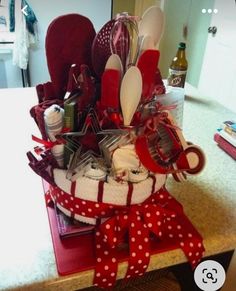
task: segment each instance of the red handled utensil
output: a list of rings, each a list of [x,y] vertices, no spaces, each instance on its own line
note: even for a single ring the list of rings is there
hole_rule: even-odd
[[[72,64],[70,68],[68,77],[67,86],[66,95],[65,93],[64,99],[67,99],[71,94],[71,93],[77,89],[79,89],[79,83],[78,79],[80,72],[80,67],[75,64]]]
[[[102,75],[101,86],[101,99],[100,103],[102,109],[106,109],[108,112],[110,119],[118,126],[120,122],[119,112],[120,104],[119,96],[121,79],[123,74],[123,67],[119,56],[115,54],[112,54],[107,61],[105,68],[105,70]]]
[[[136,56],[135,63],[137,63],[137,61],[142,53],[146,50],[154,50],[156,49],[154,43],[154,42],[151,36],[150,35],[146,35],[139,38],[139,40],[137,54]]]
[[[141,100],[144,101],[151,98],[152,97],[152,93],[154,89],[155,85],[155,76],[158,65],[159,58],[161,53],[157,50],[151,49],[147,49],[149,50],[146,50],[142,53],[141,54],[137,62],[137,66],[141,72],[143,85],[142,94]]]
[[[106,109],[110,109],[117,112],[119,109],[119,94],[121,75],[120,71],[114,69],[106,69],[102,75],[101,84],[101,104],[102,108]]]
[[[104,25],[101,29],[97,34],[94,39],[92,47],[92,62],[93,68],[97,76],[100,78],[105,68],[106,63],[111,54],[116,54],[120,57],[123,67],[125,63],[127,56],[129,52],[129,45],[130,41],[128,29],[126,27],[125,23],[118,19],[112,19]],[[116,36],[118,37],[115,42],[113,41]]]
[[[114,69],[118,70],[121,74],[123,77],[123,67],[120,57],[116,54],[112,54],[107,61],[105,68],[105,70],[110,69]]]
[[[95,103],[95,85],[93,81],[89,67],[86,65],[84,64],[80,66],[81,74],[80,78],[83,80],[80,83],[80,85],[82,93],[79,98],[78,101],[78,108],[79,112],[83,112],[89,109],[89,107]]]
[[[102,74],[104,70],[107,60],[111,54],[110,45],[110,36],[111,30],[115,23],[115,22],[114,18],[105,24],[96,35],[93,41],[92,48],[92,65],[95,72],[99,78]]]
[[[143,135],[137,137],[135,144],[136,151],[142,164],[151,171],[161,173],[169,174],[171,173],[176,181],[180,182],[186,179],[187,174],[192,175],[198,174],[204,168],[205,162],[205,156],[200,147],[185,141],[181,131],[177,127],[174,128],[175,124],[169,112],[167,112],[167,117],[164,124],[159,124],[156,129],[156,131],[152,131],[152,133]]]

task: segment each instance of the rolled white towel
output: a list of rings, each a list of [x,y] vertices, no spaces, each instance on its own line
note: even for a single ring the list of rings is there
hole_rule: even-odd
[[[64,123],[64,109],[59,106],[55,104],[54,104],[45,110],[44,114],[44,118],[45,126],[48,137],[50,141],[55,142],[56,140],[56,135],[60,133],[61,133]],[[51,151],[57,162],[60,168],[64,166],[64,144],[54,145]]]
[[[54,157],[57,162],[59,167],[62,168],[64,167],[64,144],[58,144],[60,145],[56,145],[52,147],[51,151]]]
[[[89,164],[85,171],[84,176],[89,178],[101,181],[105,181],[107,174],[105,171],[99,168],[95,165]]]
[[[138,182],[145,180],[148,176],[148,170],[142,165],[140,160],[136,153],[135,148],[133,144],[129,144],[120,147],[114,151],[112,161],[112,167],[116,177],[120,177],[123,181]]]
[[[45,110],[44,115],[44,119],[46,131],[49,138],[52,142],[55,142],[56,141],[56,137],[55,136],[60,133],[61,133],[64,123],[64,109],[59,106],[60,105],[54,104]]]

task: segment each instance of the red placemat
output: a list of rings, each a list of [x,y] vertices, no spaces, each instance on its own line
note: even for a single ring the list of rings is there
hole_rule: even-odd
[[[59,275],[66,275],[75,273],[83,271],[90,269],[94,269],[95,265],[95,245],[94,234],[92,233],[73,237],[61,238],[58,231],[57,223],[56,218],[56,214],[53,206],[47,206],[48,215],[52,238],[57,268]],[[160,241],[154,238],[151,241],[151,254],[155,254],[172,250],[178,248],[178,245]],[[125,248],[121,248],[117,254],[117,260],[120,262],[126,261],[128,258],[128,250]],[[44,191],[46,193],[49,186],[47,182],[43,181]]]

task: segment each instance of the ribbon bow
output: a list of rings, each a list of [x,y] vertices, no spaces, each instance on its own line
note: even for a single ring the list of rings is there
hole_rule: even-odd
[[[117,214],[104,222],[100,227],[100,231],[103,233],[104,237],[107,237],[107,242],[111,249],[117,246],[124,238],[126,232],[128,231],[132,237],[133,230],[136,228],[140,230],[143,233],[149,236],[151,232],[157,236],[162,236],[161,225],[163,225],[165,221],[166,217],[176,217],[176,213],[173,211],[165,209],[163,206],[156,204],[147,204],[141,205],[143,204],[130,206],[127,210],[123,210],[117,211]]]
[[[165,111],[169,111],[172,110],[176,108],[176,105],[161,105],[158,101],[155,105],[157,113],[152,116],[149,118],[148,119],[145,124],[146,128],[153,132],[154,131],[156,131],[158,127],[158,124],[161,124],[165,126],[166,127],[176,130],[181,130],[179,127],[174,124],[171,123],[168,119],[168,113]]]
[[[165,202],[163,205],[158,202],[158,195],[142,204],[131,206],[125,210],[123,208],[115,213],[117,214],[110,218],[100,225],[96,233],[96,256],[97,260],[95,270],[94,284],[104,288],[112,287],[115,283],[117,270],[117,256],[119,259],[119,245],[125,242],[128,233],[129,256],[128,263],[128,269],[125,278],[128,279],[135,276],[142,276],[145,272],[149,264],[151,251],[150,244],[151,238],[155,236],[161,240],[166,240],[173,239],[177,246],[183,249],[185,253],[190,260],[193,268],[197,262],[197,259],[191,261],[189,247],[202,247],[201,240],[196,233],[194,234],[195,244],[192,241],[185,245],[182,240],[187,241],[193,237],[192,233],[188,233],[189,224],[185,232],[182,222],[183,218],[182,214],[182,208],[180,204],[175,204],[172,210],[172,203]],[[165,192],[159,196],[164,198]],[[197,252],[200,260],[200,253]]]
[[[55,145],[64,144],[67,142],[61,138],[57,138],[56,141],[45,140],[37,137],[33,135],[32,136],[32,140],[41,144],[46,148],[44,149],[52,149]],[[43,149],[39,147],[35,147],[35,152],[38,154],[42,153],[44,151]],[[66,133],[70,131],[70,129],[68,128],[63,128],[61,132],[62,133]]]
[[[118,265],[118,261],[125,260],[128,256],[128,269],[126,275],[126,279],[136,276],[142,276],[148,267],[151,253],[157,253],[158,241],[160,240],[173,248],[181,248],[194,269],[202,257],[204,250],[201,236],[184,214],[182,205],[173,198],[165,188],[160,189],[158,192],[154,193],[146,200],[142,204],[127,206],[121,206],[111,205],[100,202],[85,201],[77,197],[71,199],[71,195],[56,187],[51,187],[51,195],[57,203],[79,215],[90,217],[97,217],[106,219],[103,223],[97,226],[95,234],[96,259],[94,281],[94,285],[107,289],[111,287],[115,284]],[[127,257],[127,248],[129,252]]]
[[[117,267],[117,249],[120,244],[125,241],[126,234],[128,233],[129,254],[128,267],[126,278],[137,276],[142,276],[145,272],[149,264],[150,256],[150,236],[153,232],[157,237],[162,237],[163,233],[163,226],[167,217],[174,217],[177,215],[172,211],[168,211],[159,205],[146,203],[148,204],[131,206],[127,211],[124,210],[118,211],[116,215],[110,218],[100,225],[99,229],[96,233],[96,251],[97,263],[96,265],[94,283],[104,288],[110,287],[114,285],[116,279]]]

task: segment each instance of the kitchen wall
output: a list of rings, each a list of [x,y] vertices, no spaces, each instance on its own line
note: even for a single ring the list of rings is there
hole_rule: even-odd
[[[45,36],[49,25],[54,18],[61,15],[71,13],[78,13],[88,17],[92,22],[97,32],[111,17],[112,0],[104,0],[100,1],[96,0],[49,0],[51,1],[43,0],[28,0],[28,2],[36,14],[38,21],[38,31],[39,41],[37,47],[30,49],[29,70],[30,70],[31,84],[33,87],[37,84],[46,82],[50,79],[47,68],[45,52]],[[9,87],[18,87],[22,86],[21,72],[20,69],[12,64],[12,55],[11,50],[0,54],[0,73],[1,75],[0,88]],[[0,41],[3,36],[2,31],[0,34]],[[5,0],[6,7],[8,7],[8,1]]]
[[[117,14],[118,13],[123,12],[127,12],[131,15],[134,15],[135,7],[135,0],[128,0],[130,1],[124,0],[113,0],[113,14],[114,18]]]
[[[36,49],[31,50],[30,59],[30,65],[31,85],[33,86],[39,83],[45,82],[49,80],[49,76],[46,63],[45,50],[45,37],[48,26],[53,19],[58,16],[69,13],[78,13],[88,17],[93,23],[96,31],[101,28],[104,23],[108,21],[111,17],[111,0],[104,0],[100,1],[94,0],[49,0],[51,1],[43,0],[29,0],[28,2],[32,7],[38,19],[39,44]]]
[[[217,31],[215,35],[209,34],[207,42],[201,74],[198,89],[205,95],[214,99],[226,107],[235,112],[236,112],[236,84],[235,80],[236,72],[236,60],[235,56],[236,46],[236,4],[234,0],[215,0],[214,9],[218,9],[218,13],[213,13],[211,21],[210,27],[216,26]]]
[[[182,41],[187,43],[186,54],[189,65],[187,77],[187,81],[192,85],[198,87],[201,70],[208,34],[207,30],[210,25],[211,19],[211,14],[202,14],[202,8],[212,8],[214,5],[214,0],[197,0],[199,1],[191,0],[164,0],[164,9],[166,20],[164,34],[160,46],[161,55],[160,62],[160,67],[163,77],[167,78],[168,68],[172,59],[176,54],[178,43]],[[187,29],[187,34],[184,38],[183,31],[185,25]]]
[[[212,17],[212,14],[205,13],[204,15],[201,10],[204,8],[210,9],[209,8],[213,9],[215,0],[199,0],[197,1],[191,0],[191,3],[188,24],[188,34],[187,38],[188,50],[189,65],[187,81],[193,86],[198,87],[202,67],[204,59],[204,55],[207,43],[208,35],[208,28],[210,25]]]
[[[5,20],[4,25],[1,21],[0,24],[0,88],[13,87],[18,87],[22,86],[21,73],[20,69],[15,66],[13,66],[12,61],[12,44],[8,42],[13,42],[15,36],[13,32],[9,33],[9,4],[8,0],[1,0],[0,9],[0,17],[4,19]]]
[[[3,88],[7,86],[6,76],[5,74],[1,74],[0,83],[0,88]],[[3,61],[4,60],[0,60],[0,72],[5,72],[5,65]]]
[[[172,59],[176,53],[177,45],[180,41],[184,41],[183,34],[183,27],[187,20],[187,16],[189,12],[190,0],[180,0],[182,1],[174,0],[165,0],[164,4],[165,22],[164,32],[160,44],[160,58],[159,65],[163,78],[166,78],[168,73],[168,68]]]

